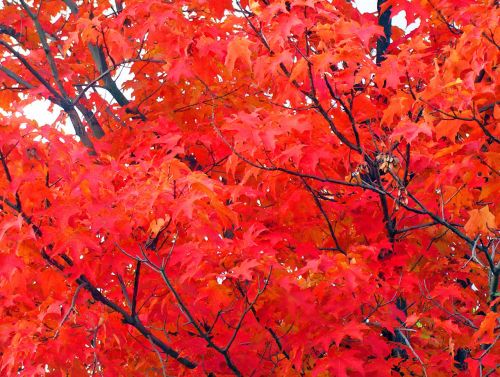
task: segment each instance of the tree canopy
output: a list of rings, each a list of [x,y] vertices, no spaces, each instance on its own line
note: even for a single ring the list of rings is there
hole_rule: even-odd
[[[136,0],[132,1],[4,0],[0,7],[0,374],[8,376],[172,376],[493,376],[500,366],[499,211],[498,65],[500,36],[498,1],[461,0],[379,0],[375,13],[361,13],[350,0]],[[60,115],[52,125],[27,117],[26,108],[44,99]],[[408,29],[393,19],[404,16]]]

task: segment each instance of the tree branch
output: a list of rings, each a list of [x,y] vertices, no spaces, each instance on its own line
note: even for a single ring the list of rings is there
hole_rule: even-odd
[[[139,283],[141,266],[141,261],[137,261],[136,264],[133,295],[132,300],[132,304],[131,313],[132,317],[136,317],[136,313],[137,299]]]
[[[77,14],[78,12],[78,7],[74,1],[72,0],[63,0],[66,5],[67,5],[70,10],[72,14]]]
[[[300,177],[304,185],[311,194],[312,194],[314,202],[320,211],[327,224],[329,231],[331,237],[335,245],[337,250],[341,252],[342,254],[347,255],[346,251],[341,247],[337,238],[335,234],[334,229],[328,216],[322,205],[322,204],[317,195],[310,185],[307,182],[304,177]]]
[[[377,0],[377,9],[379,14],[378,19],[378,24],[383,27],[384,31],[384,36],[379,37],[377,41],[376,54],[376,63],[379,65],[385,59],[384,55],[387,49],[390,44],[392,22],[391,13],[392,6],[387,7],[387,9],[382,13],[380,13],[382,5],[387,1],[385,0]]]
[[[18,75],[7,68],[1,65],[0,66],[0,71],[4,72],[6,75],[15,81],[22,86],[27,89],[32,89],[33,87],[33,85],[32,85],[19,76]]]
[[[124,322],[135,328],[145,337],[149,339],[165,353],[173,358],[183,365],[190,369],[193,369],[197,367],[197,363],[181,356],[179,352],[170,347],[157,337],[148,329],[144,325],[137,317],[133,317],[129,314],[117,304],[107,298],[97,287],[93,285],[85,275],[80,275],[80,277],[76,279],[76,283],[89,292],[94,299],[122,316]],[[65,267],[54,259],[42,248],[41,253],[42,258],[46,260],[50,265],[55,267],[59,271],[63,272]],[[35,233],[38,238],[42,237],[42,233],[40,229],[32,223],[30,219],[23,216],[24,221],[34,229]]]
[[[53,337],[53,338],[57,338],[59,334],[60,330],[64,324],[75,307],[77,298],[80,291],[83,286],[84,285],[80,284],[75,291],[70,306],[68,310],[62,319]]]
[[[37,15],[33,13],[29,7],[24,0],[20,0],[21,5],[32,20],[34,24],[47,60],[55,82],[60,91],[62,97],[68,99],[68,95],[66,92],[61,80],[60,79],[59,72],[53,57],[50,51],[50,47],[47,42],[46,33],[41,25]]]
[[[100,73],[99,80],[102,78],[104,82],[104,86],[117,102],[120,106],[124,106],[129,103],[128,99],[127,99],[117,86],[115,82],[109,73],[113,70],[117,68],[115,67],[111,69],[108,67],[104,53],[101,47],[93,43],[89,43],[88,46],[95,64],[97,68]]]
[[[46,87],[49,92],[53,95],[55,99],[61,100],[60,94],[51,86],[49,82],[42,77],[38,71],[34,69],[24,57],[18,52],[14,48],[4,41],[0,40],[0,46],[3,46],[23,64],[30,72],[42,85]]]

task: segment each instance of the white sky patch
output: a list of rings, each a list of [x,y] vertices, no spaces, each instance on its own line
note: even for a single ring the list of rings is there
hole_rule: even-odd
[[[24,112],[26,117],[32,120],[36,121],[41,125],[47,124],[52,125],[60,114],[60,108],[54,105],[52,111],[49,110],[51,103],[49,100],[38,100],[31,103],[24,107]]]
[[[353,1],[354,6],[362,13],[372,13],[377,12],[377,1],[375,0],[355,0],[357,1]]]
[[[411,24],[409,25],[407,24],[406,15],[405,11],[401,11],[392,18],[392,24],[400,28],[405,31],[406,35],[420,26],[420,19],[418,19]]]

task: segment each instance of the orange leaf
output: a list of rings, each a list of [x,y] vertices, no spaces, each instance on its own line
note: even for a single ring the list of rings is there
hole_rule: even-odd
[[[241,62],[245,63],[247,67],[251,67],[251,52],[249,48],[251,41],[247,39],[243,38],[234,38],[228,45],[228,49],[225,61],[225,64],[229,75],[232,75],[235,65],[238,60]]]
[[[495,217],[490,211],[489,206],[485,206],[480,209],[476,209],[469,211],[470,217],[465,226],[465,230],[468,235],[473,236],[479,233],[488,233],[492,231],[496,226]]]
[[[474,333],[473,338],[476,342],[480,340],[483,343],[489,343],[494,341],[494,334],[495,328],[497,324],[497,320],[500,316],[500,314],[493,312],[489,312],[483,320],[478,330]]]

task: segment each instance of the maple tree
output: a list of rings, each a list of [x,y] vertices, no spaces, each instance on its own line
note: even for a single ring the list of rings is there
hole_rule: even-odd
[[[83,1],[64,0],[10,0],[0,4],[0,119],[0,350],[2,375],[88,375],[388,376],[492,376],[500,366],[498,195],[500,189],[497,81],[500,12],[496,1],[448,0],[379,0],[377,13],[360,13],[350,1],[288,0]],[[61,113],[54,124],[40,124],[26,116],[26,106],[43,99]],[[392,21],[403,11],[410,28],[405,30]],[[73,132],[63,132],[63,124],[71,125]]]

